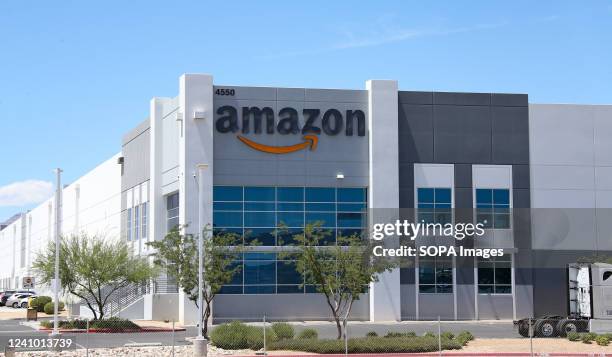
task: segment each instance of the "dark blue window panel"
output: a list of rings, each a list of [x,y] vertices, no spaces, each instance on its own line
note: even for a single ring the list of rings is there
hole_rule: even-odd
[[[417,201],[420,203],[434,203],[434,189],[432,188],[418,188],[417,193]]]
[[[424,223],[434,223],[434,213],[432,212],[422,212],[420,211],[418,215],[418,221]]]
[[[226,234],[234,234],[239,238],[241,238],[243,234],[243,230],[240,226],[235,228],[214,228],[213,231],[213,236],[216,236]]]
[[[240,270],[232,277],[232,279],[228,285],[242,285],[243,281],[243,275],[244,271],[242,267],[242,260],[238,260],[236,261],[230,265],[229,269],[233,269],[240,266]]]
[[[419,269],[419,283],[422,284],[435,284],[435,267],[432,262],[426,265],[428,266],[421,266]]]
[[[366,202],[366,190],[362,188],[338,188],[337,195],[337,202]]]
[[[510,211],[510,209],[508,205],[494,205],[494,207],[493,209],[495,213],[503,213],[508,214]]]
[[[226,285],[222,286],[219,292],[219,294],[243,294],[243,289],[242,284],[240,285]]]
[[[335,188],[306,188],[306,202],[336,202],[335,192]]]
[[[304,188],[300,187],[277,187],[277,201],[282,202],[304,202]]]
[[[358,212],[365,211],[367,208],[365,203],[338,203],[337,206],[337,210],[341,212]]]
[[[493,203],[492,190],[488,189],[477,189],[476,192],[476,203],[479,204],[491,204]]]
[[[435,202],[436,204],[441,203],[446,203],[450,204],[451,202],[451,189],[447,188],[436,188],[435,191]]]
[[[503,204],[508,205],[510,204],[509,191],[510,190],[504,189],[494,189],[493,192],[493,202],[496,204]]]
[[[274,294],[276,289],[276,285],[267,285],[263,286],[259,285],[254,285],[246,286],[245,284],[244,290],[244,294]]]
[[[312,212],[306,212],[306,224],[313,224],[317,222],[321,223],[321,227],[336,227],[336,213]]]
[[[285,227],[304,227],[304,216],[303,212],[277,212],[277,222],[276,226],[279,227],[284,224]]]
[[[508,214],[494,214],[493,217],[494,223],[493,221],[494,228],[501,229],[506,229],[510,228],[510,215]]]
[[[338,213],[337,216],[338,221],[336,226],[341,227],[360,228],[365,226],[365,215],[358,213]]]
[[[340,227],[337,231],[338,237],[342,236],[343,237],[364,237],[365,230],[361,229],[346,228],[340,229]]]
[[[238,186],[213,186],[213,201],[243,201],[243,191],[242,187]]]
[[[275,201],[275,187],[245,187],[245,196],[244,201]]]
[[[296,263],[293,261],[277,261],[277,284],[302,284],[304,278],[302,274],[298,272]]]
[[[316,285],[306,285],[305,288],[305,292],[308,293],[319,293],[319,292]]]
[[[243,206],[242,202],[214,202],[213,205],[213,210],[220,210],[241,211],[243,210]]]
[[[334,203],[306,203],[306,211],[328,211],[328,212],[337,210],[336,209],[336,204]]]
[[[276,227],[275,216],[275,212],[245,212],[244,217],[244,225],[250,227]]]
[[[288,229],[283,229],[278,231],[277,236],[277,243],[279,246],[292,245],[300,244],[304,241],[296,239],[297,234],[303,239],[304,231],[302,228],[290,228]]]
[[[273,228],[244,228],[244,240],[245,244],[249,245],[264,246],[276,246],[275,229]]]
[[[280,294],[295,294],[297,293],[302,294],[304,293],[304,289],[298,285],[277,285],[277,293]]]
[[[280,211],[304,211],[304,203],[286,202],[278,202],[277,205],[277,210]]]
[[[335,245],[336,243],[336,229],[332,228],[321,228],[313,230],[316,232],[321,232],[324,234],[320,235],[319,240],[317,244],[321,246],[326,246]]]
[[[245,285],[276,284],[276,266],[275,261],[255,261],[245,260],[244,265],[244,281]]]
[[[179,207],[179,194],[177,193],[173,193],[175,194],[168,195],[167,198],[167,210],[171,210],[171,209]]]
[[[275,208],[275,203],[273,202],[245,202],[245,211],[273,211],[277,208]]]
[[[213,227],[242,227],[243,223],[243,219],[242,212],[218,211],[213,213]]]
[[[432,203],[418,203],[418,206],[416,206],[420,209],[427,210],[432,210],[433,212],[433,208],[436,206]]]
[[[244,259],[247,260],[276,260],[277,256],[277,254],[276,253],[262,252],[246,252],[248,253],[244,253]]]

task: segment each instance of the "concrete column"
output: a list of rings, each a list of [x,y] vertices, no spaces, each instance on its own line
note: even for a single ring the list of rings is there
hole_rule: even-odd
[[[150,169],[149,200],[149,224],[148,241],[162,240],[166,230],[166,222],[164,197],[162,193],[162,173],[163,169],[162,165],[163,149],[163,127],[164,107],[170,105],[172,99],[166,98],[153,98],[150,102]]]
[[[398,86],[397,81],[387,80],[372,80],[365,82],[368,93],[369,163],[369,188],[368,192],[369,218],[370,223],[379,222],[377,223],[394,222],[399,216],[399,161],[398,138]],[[397,268],[392,271],[382,274],[378,282],[370,285],[370,321],[401,321],[400,282],[400,272]],[[385,246],[399,246],[399,241],[395,238],[388,237]]]
[[[182,120],[179,136],[179,224],[184,227],[184,234],[198,234],[198,219],[199,215],[198,198],[197,165],[202,164],[208,165],[208,168],[201,177],[205,191],[203,195],[203,223],[212,224],[213,148],[213,76],[202,74],[184,74],[180,79],[179,102],[179,110]],[[179,320],[183,323],[193,323],[197,321],[197,310],[192,302],[183,297],[179,301]],[[194,119],[194,113],[201,113],[202,118]]]

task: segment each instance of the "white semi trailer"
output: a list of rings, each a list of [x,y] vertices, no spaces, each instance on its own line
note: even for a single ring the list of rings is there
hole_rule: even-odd
[[[569,316],[550,315],[537,318],[526,318],[514,322],[520,335],[527,337],[531,335],[537,337],[548,337],[565,336],[570,332],[581,332],[612,333],[612,264],[599,263],[583,264],[568,264],[567,275]]]

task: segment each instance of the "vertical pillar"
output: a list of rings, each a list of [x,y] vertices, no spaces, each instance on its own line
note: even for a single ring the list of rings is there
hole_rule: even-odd
[[[179,224],[183,227],[185,234],[198,234],[198,221],[201,208],[204,225],[212,224],[213,147],[213,77],[205,74],[184,74],[180,79],[179,102],[179,110],[182,115],[182,122],[180,128],[179,141]],[[179,305],[179,320],[183,323],[193,323],[197,321],[197,310],[192,302],[181,295]],[[203,207],[198,207],[198,179],[203,180],[201,186],[205,190],[202,193]],[[198,165],[208,165],[208,169],[198,178],[197,171]],[[203,118],[195,119],[193,115],[197,113],[203,113]]]
[[[365,82],[368,93],[369,163],[369,188],[368,192],[369,218],[370,223],[379,222],[377,223],[394,222],[399,218],[399,161],[398,138],[398,88],[397,81],[389,80],[372,80]],[[397,268],[392,271],[383,273],[377,282],[370,285],[370,321],[401,321],[400,272]],[[397,237],[386,237],[385,246],[400,246]]]

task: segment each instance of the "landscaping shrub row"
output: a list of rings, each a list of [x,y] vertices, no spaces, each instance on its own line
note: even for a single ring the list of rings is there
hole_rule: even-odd
[[[140,329],[140,326],[129,320],[115,317],[111,317],[111,318],[99,320],[89,320],[89,329],[101,329],[110,330],[118,332],[129,330],[131,331]],[[87,329],[87,320],[75,319],[73,320],[63,320],[59,321],[59,329]],[[41,321],[41,326],[48,328],[53,328],[53,321],[45,321]]]
[[[418,337],[415,332],[389,332],[383,337],[379,337],[377,333],[372,331],[367,333],[366,337],[350,338],[348,342],[348,353],[413,352],[430,352],[438,350],[438,336],[430,332]],[[311,328],[305,329],[296,335],[292,325],[285,323],[275,323],[266,329],[266,345],[269,350],[288,350],[327,354],[332,353],[344,353],[345,349],[344,341],[335,339],[323,339],[319,340],[317,331]],[[263,346],[263,327],[250,325],[236,321],[220,325],[213,329],[210,335],[211,342],[214,346],[228,350],[245,349],[260,350]],[[460,349],[475,337],[468,331],[463,331],[456,336],[448,331],[441,334],[442,348],[446,350]]]
[[[612,340],[612,334],[601,334],[599,335],[595,333],[584,333],[570,332],[566,334],[569,341],[581,341],[586,344],[589,344],[594,341],[601,346],[608,346]]]
[[[395,337],[391,338],[383,337],[373,337],[351,338],[348,341],[348,353],[390,353],[413,352],[432,352],[438,350],[438,338],[422,337]],[[294,339],[292,340],[282,340],[271,343],[268,347],[269,350],[288,350],[326,354],[340,354],[345,352],[344,340],[335,340],[326,339],[318,340]],[[461,349],[462,345],[456,341],[443,338],[441,342],[443,350],[452,350]]]

